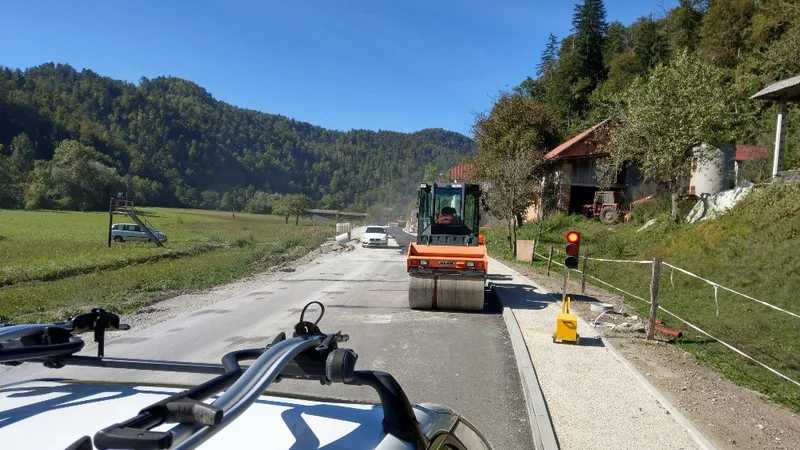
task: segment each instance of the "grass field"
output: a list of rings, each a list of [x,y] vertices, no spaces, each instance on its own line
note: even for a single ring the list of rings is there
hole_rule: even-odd
[[[550,245],[555,246],[554,260],[562,262],[565,234],[573,228],[582,234],[581,251],[588,248],[590,256],[611,259],[650,259],[656,257],[720,284],[796,313],[800,313],[797,289],[800,284],[800,261],[795,257],[800,239],[800,186],[767,186],[752,194],[721,218],[696,224],[670,224],[666,215],[657,211],[641,210],[637,222],[611,226],[574,216],[557,215],[542,221],[542,238],[536,252],[546,255]],[[711,285],[663,266],[660,280],[659,305],[691,322],[795,380],[800,380],[800,320],[723,290],[718,291],[719,315],[715,304],[714,289]],[[737,355],[720,344],[708,339],[676,320],[662,313],[666,326],[683,331],[684,336],[675,342],[741,385],[757,390],[795,411],[800,411],[800,388]],[[649,298],[650,265],[627,264],[589,261],[588,273],[645,299]],[[491,254],[511,260],[504,229],[489,232],[487,240]],[[538,233],[538,223],[529,223],[520,230],[518,239],[533,239]],[[648,305],[638,300],[625,300],[643,316],[647,316]],[[657,224],[638,232],[644,220],[656,216]],[[541,269],[544,264],[540,259],[535,264]]]
[[[128,242],[107,246],[108,213],[0,210],[0,322],[65,318],[76,311],[100,305],[123,314],[165,297],[229,282],[276,264],[298,258],[317,246],[333,233],[332,226],[315,226],[309,221],[286,225],[281,217],[238,213],[234,219],[229,212],[156,208],[141,210],[140,216],[169,237],[162,249],[148,243]],[[126,216],[114,216],[114,222],[131,222]]]

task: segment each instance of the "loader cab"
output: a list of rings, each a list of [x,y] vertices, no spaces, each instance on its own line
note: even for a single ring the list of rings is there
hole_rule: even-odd
[[[455,184],[421,183],[418,198],[418,226],[417,243],[432,245],[479,245],[479,238],[480,212],[479,205],[481,192],[479,185],[469,184]]]

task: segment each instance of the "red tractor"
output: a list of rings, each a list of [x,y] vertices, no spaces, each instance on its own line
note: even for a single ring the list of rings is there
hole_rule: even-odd
[[[596,191],[594,203],[582,205],[583,214],[590,218],[595,217],[599,218],[602,223],[607,224],[612,224],[616,222],[627,212],[628,206],[625,202],[622,192],[616,191]]]

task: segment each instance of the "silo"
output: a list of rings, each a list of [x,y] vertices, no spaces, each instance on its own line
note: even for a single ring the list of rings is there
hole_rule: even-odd
[[[707,194],[714,194],[733,187],[734,181],[732,177],[733,169],[734,146],[733,143],[725,143],[717,146],[713,146],[708,144],[702,144],[694,148],[693,152],[696,156],[692,166],[692,174],[690,182],[690,194],[698,195]],[[705,153],[705,157],[699,156]]]

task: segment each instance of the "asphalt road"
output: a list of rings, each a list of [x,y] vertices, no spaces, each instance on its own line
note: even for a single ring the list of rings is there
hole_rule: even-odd
[[[341,346],[354,349],[359,355],[357,368],[387,371],[395,376],[413,403],[435,402],[449,406],[465,416],[483,432],[496,449],[533,449],[531,434],[516,365],[507,331],[495,299],[487,291],[487,306],[483,313],[416,311],[407,308],[408,277],[405,272],[405,249],[412,238],[397,227],[390,230],[399,245],[384,249],[362,248],[323,260],[278,281],[253,282],[231,296],[211,302],[197,310],[175,315],[144,328],[112,335],[106,345],[106,355],[118,357],[215,362],[231,350],[264,346],[281,330],[290,335],[302,308],[308,301],[319,300],[327,307],[320,326],[323,331],[348,333],[351,339]],[[36,377],[64,377],[122,382],[199,383],[207,376],[67,367],[56,371],[33,366],[22,366],[0,374],[0,384]],[[377,396],[368,388],[337,385],[322,386],[315,382],[284,380],[269,390],[377,401]]]

